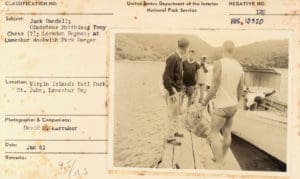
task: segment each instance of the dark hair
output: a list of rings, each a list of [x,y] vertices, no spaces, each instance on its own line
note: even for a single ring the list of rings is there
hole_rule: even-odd
[[[178,47],[182,49],[184,49],[188,47],[189,46],[189,42],[186,38],[182,38],[178,40]]]

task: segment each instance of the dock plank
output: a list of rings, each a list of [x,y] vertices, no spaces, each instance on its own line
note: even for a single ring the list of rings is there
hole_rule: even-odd
[[[224,161],[224,165],[222,165],[221,169],[228,170],[241,170],[241,168],[238,162],[230,149],[229,149],[225,157]]]
[[[237,160],[232,152],[230,148],[229,148],[226,155],[225,156],[223,164],[220,169],[229,170],[241,170],[241,168]]]
[[[206,138],[198,137],[186,130],[182,123],[181,123],[178,131],[184,135],[183,137],[176,137],[177,140],[181,142],[182,146],[175,146],[171,144],[164,143],[162,158],[162,161],[159,167],[161,168],[194,169],[216,169],[237,170],[241,170],[241,169],[235,157],[230,148],[228,151],[224,159],[223,165],[217,165],[213,160],[213,154],[210,146],[208,143]]]
[[[186,169],[193,169],[195,168],[193,148],[192,146],[191,135],[188,131],[182,128],[181,127],[178,131],[184,135],[183,137],[177,137],[176,139],[181,142],[181,146],[175,146],[174,155],[174,165],[177,167],[175,168]]]
[[[205,138],[201,138],[196,136],[193,134],[192,135],[193,144],[194,148],[195,156],[196,168],[199,169],[218,169],[217,166],[213,160],[213,155],[208,143],[207,143]]]
[[[160,166],[159,164],[159,168],[171,168],[169,169],[173,168],[174,152],[175,146],[171,144],[169,144],[165,142],[164,141],[163,147],[162,160]]]
[[[217,165],[213,160],[214,157],[213,156],[212,150],[210,146],[207,142],[206,139],[197,137],[198,136],[193,136],[193,143],[195,147],[196,165],[198,170],[199,169],[204,169],[202,168],[209,169],[217,169],[236,170],[241,170],[240,166],[237,161],[231,150],[232,149],[229,149],[221,165]]]

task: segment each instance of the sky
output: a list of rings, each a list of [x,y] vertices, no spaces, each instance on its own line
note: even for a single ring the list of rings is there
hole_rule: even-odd
[[[210,44],[211,46],[218,47],[222,46],[222,43],[227,40],[232,40],[235,44],[235,46],[239,46],[249,44],[255,42],[269,40],[276,40],[289,39],[291,32],[286,30],[276,30],[270,31],[272,30],[265,31],[267,30],[208,30],[200,30],[202,31],[193,32],[194,34],[198,36],[203,40]]]

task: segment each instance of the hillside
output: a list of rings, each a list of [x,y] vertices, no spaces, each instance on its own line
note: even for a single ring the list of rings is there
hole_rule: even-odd
[[[116,40],[115,44],[116,48],[115,51],[116,60],[132,60],[145,61],[143,60],[152,61],[164,61],[166,56],[172,52],[176,48],[177,40],[182,37],[184,37],[190,40],[191,48],[195,49],[198,57],[199,56],[204,53],[214,58],[219,58],[221,53],[221,48],[215,48],[210,45],[198,37],[192,35],[160,34],[117,34],[115,38]],[[274,40],[272,41],[267,41],[257,42],[242,46],[236,48],[235,55],[238,60],[243,64],[259,66],[263,66],[283,68],[288,68],[288,40]]]
[[[119,60],[123,59],[132,60],[141,60],[160,61],[165,60],[165,58],[169,54],[176,49],[177,41],[180,38],[184,35],[177,35],[153,34],[146,34],[148,35],[140,34],[117,34],[115,38],[116,40],[116,59]],[[197,52],[200,57],[200,52],[204,52],[211,53],[214,49],[207,43],[199,38],[195,36],[189,35],[185,35],[183,36],[189,40],[192,48],[194,48]]]
[[[244,46],[242,46],[236,49],[236,55],[237,59],[239,59],[241,63],[248,64],[248,63],[258,65],[274,67],[281,68],[287,68],[288,66],[288,40],[275,40],[271,41],[265,41],[252,43]]]

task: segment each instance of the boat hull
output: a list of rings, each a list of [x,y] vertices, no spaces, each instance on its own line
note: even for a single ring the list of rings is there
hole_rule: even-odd
[[[232,129],[233,134],[247,141],[262,150],[281,161],[286,163],[287,154],[286,156],[287,148],[287,128],[286,117],[270,111],[247,111],[239,110],[235,116],[234,123]]]

